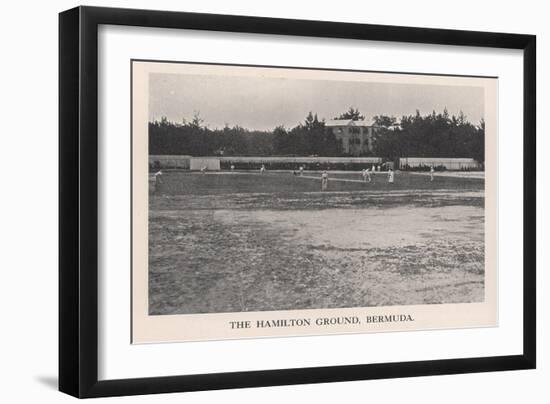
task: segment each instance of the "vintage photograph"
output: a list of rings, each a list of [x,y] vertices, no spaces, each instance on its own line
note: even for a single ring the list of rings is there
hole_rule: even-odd
[[[426,85],[385,82],[355,82],[263,77],[158,73],[149,75],[149,311],[150,315],[308,309],[474,302],[484,300],[484,192],[485,186],[484,161],[485,132],[483,87]]]
[[[144,283],[142,303],[148,317],[191,315],[232,313],[290,313],[296,311],[361,308],[422,307],[453,304],[491,303],[493,314],[495,299],[486,302],[488,281],[496,283],[496,274],[487,277],[488,264],[496,271],[487,253],[488,237],[487,220],[488,193],[492,193],[486,173],[487,145],[493,146],[486,135],[488,94],[495,88],[496,78],[478,78],[183,63],[149,63],[166,67],[140,76],[141,96],[133,101],[138,107],[139,125],[133,140],[145,143],[134,156],[144,169],[134,171],[134,182],[141,191],[143,213],[134,224],[147,250],[139,281]],[[437,318],[446,318],[445,310]]]

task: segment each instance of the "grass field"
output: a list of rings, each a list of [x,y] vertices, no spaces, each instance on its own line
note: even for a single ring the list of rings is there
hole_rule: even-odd
[[[301,177],[285,172],[242,172],[198,173],[173,171],[164,173],[155,193],[150,195],[149,222],[149,302],[151,314],[172,314],[226,312],[448,303],[482,301],[484,293],[484,182],[481,178],[438,176],[431,183],[428,176],[396,172],[395,183],[389,185],[385,173],[377,174],[371,183],[364,183],[359,173],[330,172],[328,192],[320,192],[320,173],[306,173]]]

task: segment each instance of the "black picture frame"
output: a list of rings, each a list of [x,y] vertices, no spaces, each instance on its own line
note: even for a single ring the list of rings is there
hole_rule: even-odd
[[[536,205],[536,37],[532,35],[463,31],[271,18],[109,8],[78,7],[59,14],[59,346],[59,391],[82,398],[282,385],[496,371],[536,368]],[[519,355],[341,366],[193,375],[98,381],[98,83],[98,28],[99,24],[301,36],[378,41],[518,49],[523,51],[524,68],[523,85],[523,170],[523,210],[523,353]]]

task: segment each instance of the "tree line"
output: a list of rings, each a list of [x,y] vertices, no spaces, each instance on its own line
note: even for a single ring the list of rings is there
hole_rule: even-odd
[[[470,123],[461,111],[457,116],[449,114],[446,109],[441,113],[432,112],[428,115],[422,116],[418,110],[415,115],[403,116],[397,125],[395,117],[377,116],[373,119],[379,128],[376,135],[375,144],[376,153],[382,157],[458,157],[473,158],[480,163],[484,163],[485,149],[485,123],[483,119],[476,125]]]
[[[251,130],[238,126],[211,129],[205,126],[204,122],[197,112],[191,120],[178,123],[169,121],[164,117],[149,123],[149,151],[151,155],[182,155],[205,156],[217,155],[262,156],[347,156],[343,153],[341,142],[336,138],[331,129],[325,126],[325,121],[310,111],[304,121],[293,128],[277,127],[270,131]],[[418,110],[416,114],[402,116],[398,123],[396,117],[384,115],[375,116],[374,121],[377,128],[373,141],[373,150],[362,154],[364,156],[374,156],[392,159],[400,157],[468,157],[484,163],[484,146],[485,124],[483,120],[477,125],[470,123],[462,112],[456,116],[451,116],[446,109],[441,113],[434,112],[422,116]],[[365,119],[357,109],[351,108],[334,119]]]

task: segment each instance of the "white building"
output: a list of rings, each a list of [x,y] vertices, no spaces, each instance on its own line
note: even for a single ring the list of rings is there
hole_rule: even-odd
[[[342,148],[342,152],[352,155],[358,155],[372,151],[374,135],[378,127],[375,125],[374,121],[343,119],[333,119],[325,122],[325,126],[331,129],[336,138],[341,141]]]

